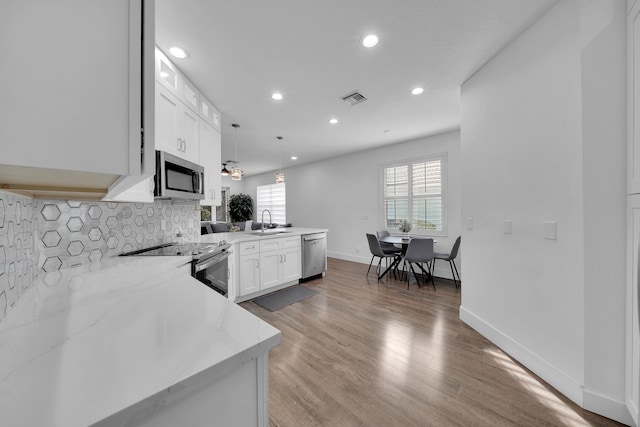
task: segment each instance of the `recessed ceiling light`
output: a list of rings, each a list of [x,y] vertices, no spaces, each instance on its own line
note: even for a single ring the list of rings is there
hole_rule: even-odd
[[[424,89],[420,87],[416,87],[410,92],[414,95],[418,95],[422,93],[423,93]]]
[[[282,100],[283,98],[282,94],[278,93],[273,93],[272,95],[272,99],[277,100]]]
[[[297,156],[291,156],[291,160],[297,160],[298,159]]]
[[[186,58],[188,56],[188,52],[185,50],[179,47],[172,47],[169,49],[169,53],[173,56],[177,58],[182,59]]]
[[[337,124],[338,122],[338,120],[334,118],[333,118],[329,120],[329,123],[332,124]]]
[[[363,46],[369,48],[374,46],[377,45],[378,41],[379,40],[377,36],[373,34],[372,34],[365,36],[362,41]]]

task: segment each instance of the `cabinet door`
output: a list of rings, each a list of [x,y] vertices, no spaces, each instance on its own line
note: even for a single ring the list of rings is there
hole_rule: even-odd
[[[279,251],[260,252],[260,289],[263,290],[281,284],[281,270],[282,256]]]
[[[188,108],[184,104],[180,104],[180,121],[178,129],[182,136],[182,153],[181,157],[198,165],[200,161],[199,154],[199,142],[200,120],[196,112]]]
[[[259,253],[252,253],[254,254],[240,255],[238,268],[239,274],[239,285],[238,287],[240,295],[246,295],[258,291],[260,288],[260,257]]]
[[[52,2],[0,1],[0,48],[1,54],[0,79],[3,83],[0,118],[1,164],[118,175],[140,175],[141,124],[142,40],[142,3],[125,0],[102,1],[65,0]],[[73,54],[61,54],[57,48],[43,48],[43,42],[50,47],[62,47]],[[145,5],[144,15],[153,14],[153,4]],[[144,40],[144,44],[154,46],[152,37]],[[51,175],[47,184],[54,185]],[[137,153],[137,158],[131,158],[131,153]]]
[[[200,163],[205,169],[205,199],[200,201],[200,205],[213,206],[219,206],[221,203],[220,193],[221,179],[220,171],[221,163],[221,138],[220,133],[215,130],[208,124],[201,120],[200,123]]]
[[[178,96],[179,93],[178,88],[178,80],[179,72],[177,68],[167,57],[167,56],[156,47],[155,50],[155,80],[170,91],[174,95]]]
[[[213,128],[219,132],[221,131],[221,117],[219,111],[217,111],[211,102],[206,99],[202,94],[200,94],[199,103],[199,111],[200,117],[208,123],[213,126]]]
[[[301,254],[301,250],[300,246],[296,247],[283,249],[282,277],[282,282],[284,283],[300,279],[302,275]]]
[[[198,113],[199,107],[199,99],[200,95],[199,92],[195,86],[180,73],[181,99],[186,106],[194,112]]]
[[[179,132],[178,126],[181,112],[180,101],[166,89],[160,85],[156,84],[155,110],[156,118],[156,149],[164,151],[176,156],[182,157],[182,138]]]

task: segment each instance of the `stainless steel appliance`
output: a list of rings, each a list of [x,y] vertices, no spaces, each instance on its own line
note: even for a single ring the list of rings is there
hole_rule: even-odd
[[[191,275],[198,280],[217,292],[228,297],[228,282],[229,278],[228,261],[230,244],[223,241],[217,243],[194,243],[180,244],[170,243],[124,253],[119,256],[174,256],[187,255],[192,257],[191,266]]]
[[[156,167],[154,196],[158,198],[164,198],[194,200],[204,199],[204,167],[172,155],[162,151],[156,151]]]
[[[315,233],[302,236],[302,279],[306,279],[314,276],[323,274],[326,270],[326,233]]]

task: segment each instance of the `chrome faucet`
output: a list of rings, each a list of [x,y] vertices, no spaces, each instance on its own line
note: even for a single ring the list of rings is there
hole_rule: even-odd
[[[264,209],[262,212],[261,219],[262,227],[262,231],[266,230],[265,229],[264,217],[264,213],[267,212],[269,213],[269,224],[271,224],[272,220],[271,213],[268,209]]]

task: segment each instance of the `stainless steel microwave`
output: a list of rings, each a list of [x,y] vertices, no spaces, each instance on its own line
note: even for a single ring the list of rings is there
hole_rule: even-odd
[[[204,199],[204,167],[180,158],[162,151],[156,151],[156,163],[155,186],[154,195],[158,198],[197,200]]]

